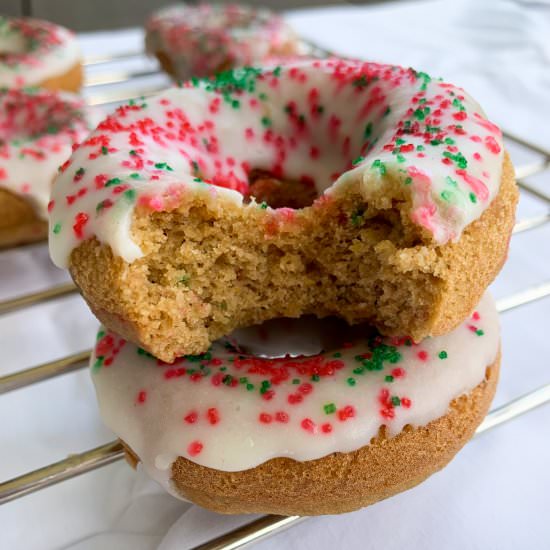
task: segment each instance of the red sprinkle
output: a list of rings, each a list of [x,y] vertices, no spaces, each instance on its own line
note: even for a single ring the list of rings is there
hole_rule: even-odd
[[[147,398],[147,393],[145,390],[141,390],[138,394],[136,400],[136,402],[139,404],[144,404]]]
[[[193,457],[199,455],[203,448],[203,444],[200,441],[196,440],[192,442],[188,446],[187,450],[189,455]]]
[[[218,411],[217,408],[209,408],[207,412],[207,418],[211,425],[214,425],[220,422],[220,416]]]
[[[189,423],[190,424],[194,424],[198,419],[198,415],[196,411],[192,411],[184,417],[185,422]]]
[[[271,423],[273,419],[271,414],[265,413],[260,413],[259,417],[259,421],[262,423],[267,424]]]
[[[315,433],[316,429],[316,424],[309,418],[304,418],[301,423],[301,427],[305,430],[311,433]]]

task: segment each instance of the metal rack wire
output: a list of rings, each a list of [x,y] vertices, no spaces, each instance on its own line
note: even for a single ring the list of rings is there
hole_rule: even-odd
[[[0,483],[0,504],[4,504],[31,493],[120,460],[125,456],[121,443],[115,440],[20,476]],[[89,105],[112,106],[131,98],[150,95],[161,88],[148,86],[137,89],[132,85],[132,81],[160,75],[159,69],[151,69],[104,71],[89,77],[86,82]],[[537,229],[550,222],[550,195],[525,182],[525,178],[538,174],[550,168],[550,151],[528,142],[509,133],[505,133],[505,139],[539,156],[537,160],[516,167],[516,173],[522,193],[528,194],[544,205],[545,213],[517,221],[513,235]],[[194,550],[230,550],[254,543],[299,523],[307,518],[295,516],[287,517],[268,515],[196,547]],[[0,394],[23,388],[32,384],[81,369],[87,365],[90,349],[11,374],[0,377]],[[550,402],[550,382],[491,411],[476,432],[477,436],[506,422]],[[76,292],[76,287],[70,282],[38,292],[24,295],[0,302],[0,315],[65,297]],[[498,312],[505,313],[550,295],[550,280],[542,284],[526,288],[497,302]],[[133,59],[143,59],[143,52],[132,51],[110,56],[98,56],[85,60],[86,67],[98,68],[115,62],[123,62]],[[312,52],[323,54],[328,53],[314,45],[309,45]],[[124,89],[104,90],[107,86],[125,84]],[[95,94],[96,88],[102,92]]]

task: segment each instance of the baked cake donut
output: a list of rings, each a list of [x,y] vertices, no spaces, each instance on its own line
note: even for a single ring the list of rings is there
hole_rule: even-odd
[[[242,68],[209,79],[196,79],[160,94],[119,108],[75,152],[54,184],[49,251],[56,264],[69,270],[95,315],[108,327],[167,362],[185,353],[203,353],[210,343],[237,328],[257,324],[275,317],[340,316],[352,324],[366,320],[386,335],[409,335],[415,340],[452,331],[473,309],[505,260],[518,195],[511,164],[504,150],[500,129],[487,120],[478,104],[462,89],[411,69],[365,62],[329,59],[296,61],[272,68]],[[264,193],[266,179],[272,190],[295,188],[297,196],[315,196],[314,203],[275,208],[253,198],[258,172]],[[66,198],[81,193],[70,205]]]
[[[0,16],[0,87],[18,88],[32,86],[37,86],[52,90],[63,90],[75,92],[81,88],[83,77],[82,73],[80,49],[73,33],[65,28],[43,20],[28,18],[12,18]]]
[[[174,495],[221,513],[270,513],[286,515],[331,514],[352,511],[412,487],[446,465],[471,436],[487,412],[495,390],[500,359],[498,318],[493,300],[487,293],[471,316],[451,333],[415,344],[408,338],[382,338],[357,327],[351,340],[330,351],[310,355],[269,359],[255,354],[255,349],[272,354],[305,345],[308,353],[319,329],[308,331],[304,320],[269,322],[256,329],[245,329],[240,335],[219,340],[204,354],[183,357],[168,365],[111,332],[101,329],[90,365],[103,421],[123,440],[131,463],[141,462],[147,473]],[[239,348],[244,340],[247,350]]]
[[[146,25],[146,50],[157,57],[164,70],[178,80],[214,75],[218,72],[240,66],[258,64],[270,56],[279,55],[295,55],[301,52],[300,41],[282,17],[266,9],[233,4],[224,5],[208,4],[188,5],[181,3],[159,10],[150,17]]]
[[[0,248],[47,238],[47,210],[52,182],[59,168],[70,156],[73,146],[88,134],[90,129],[89,117],[82,99],[72,94],[35,89],[0,89],[0,112],[2,116],[0,122]]]

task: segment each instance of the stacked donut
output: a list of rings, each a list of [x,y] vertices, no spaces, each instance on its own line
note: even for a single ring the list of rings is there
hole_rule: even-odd
[[[89,133],[91,124],[82,99],[73,93],[79,91],[82,81],[80,52],[74,35],[68,30],[48,22],[35,19],[0,17],[0,248],[43,239],[47,236],[47,207],[51,184],[59,166],[68,159],[74,146]]]
[[[495,390],[500,359],[498,318],[493,300],[485,291],[505,261],[518,194],[500,131],[463,89],[412,69],[341,59],[300,59],[273,66],[239,68],[208,78],[194,78],[180,87],[118,108],[76,149],[55,182],[50,209],[50,250],[54,262],[68,270],[101,323],[91,365],[102,416],[124,443],[129,461],[142,466],[172,494],[224,513],[328,514],[351,511],[412,487],[448,463],[472,435],[486,413]]]

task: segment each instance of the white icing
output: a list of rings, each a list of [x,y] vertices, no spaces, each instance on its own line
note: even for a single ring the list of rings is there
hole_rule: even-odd
[[[390,436],[400,433],[405,425],[423,426],[447,413],[451,400],[469,392],[483,380],[487,367],[495,361],[499,347],[499,322],[493,299],[486,293],[471,318],[447,335],[427,339],[419,344],[397,346],[398,356],[390,347],[380,370],[367,370],[361,374],[353,371],[362,364],[354,358],[368,349],[362,338],[354,339],[353,346],[340,348],[341,357],[335,358],[333,351],[320,354],[319,362],[342,361],[344,365],[332,374],[322,373],[318,381],[290,366],[289,378],[276,382],[277,371],[272,369],[268,374],[249,373],[250,365],[230,361],[228,357],[239,356],[225,347],[225,339],[213,344],[210,359],[177,361],[171,366],[139,353],[136,346],[128,342],[117,352],[123,339],[111,333],[101,333],[98,347],[92,357],[92,373],[102,417],[107,425],[134,450],[151,476],[170,489],[170,471],[168,467],[179,455],[201,465],[224,471],[238,471],[252,468],[274,457],[288,457],[300,461],[316,459],[334,452],[350,452],[368,444],[382,425],[386,425]],[[247,345],[257,349],[274,337],[279,344],[279,355],[290,349],[284,345],[286,331],[295,332],[301,321],[289,321],[290,325],[277,324],[279,333],[271,332],[268,324],[255,332],[249,329]],[[391,407],[393,419],[380,412],[388,406],[380,402],[381,391],[385,390],[401,399],[401,405]],[[198,370],[202,361],[208,375],[193,381],[189,372],[181,376],[173,374],[188,369]],[[290,404],[288,395],[300,393],[303,383],[309,383],[311,388],[299,403]],[[264,399],[257,390],[265,379],[273,381],[268,389],[274,392],[270,399]],[[254,386],[254,391],[247,391],[243,381],[232,388],[228,374],[239,380],[245,376]],[[311,349],[309,339],[316,338],[304,325],[302,344]],[[339,410],[353,406],[354,416],[341,420]],[[190,446],[199,441],[203,447],[198,454],[190,454]],[[288,422],[275,421],[276,414],[281,411],[288,413]],[[271,415],[272,423],[262,423],[258,418],[263,413]],[[215,408],[217,423],[210,423],[208,410]],[[301,423],[308,418],[315,427],[306,430]],[[192,412],[197,415],[194,424],[185,420]],[[326,434],[321,426],[331,423],[332,431]],[[336,411],[327,413],[325,406],[333,404]],[[294,365],[299,365],[305,358],[294,358]],[[349,377],[355,380],[355,386],[348,385]],[[442,351],[446,351],[446,358],[439,358]],[[393,382],[386,379],[394,372]],[[295,351],[301,351],[297,341]],[[272,345],[270,353],[277,352]]]
[[[0,86],[11,87],[18,87],[39,85],[45,80],[62,75],[80,62],[81,54],[76,38],[72,32],[64,28],[49,22],[30,18],[14,18],[0,17]]]
[[[503,156],[501,131],[486,120],[478,104],[461,89],[399,67],[340,60],[301,60],[261,71],[239,69],[221,76],[214,82],[196,81],[117,111],[73,154],[69,168],[58,177],[53,193],[56,204],[50,218],[51,225],[60,224],[63,230],[49,239],[52,259],[59,267],[67,267],[71,250],[84,239],[94,236],[111,247],[114,253],[129,263],[144,255],[130,235],[132,214],[136,204],[156,210],[171,209],[195,194],[202,194],[206,201],[222,198],[241,204],[248,185],[248,170],[253,167],[277,173],[290,180],[313,179],[318,192],[337,197],[348,184],[358,181],[367,202],[373,194],[412,198],[410,217],[440,244],[458,240],[463,229],[482,214],[499,190]],[[78,214],[84,213],[88,218],[80,236],[70,231]],[[67,207],[65,197],[79,188],[87,188],[87,194]],[[83,179],[75,184],[72,177],[79,167],[87,169]],[[97,177],[105,176],[105,181],[121,182],[119,186],[98,184]],[[101,142],[110,144],[102,154]],[[273,211],[268,208],[264,216],[273,216]],[[244,208],[258,208],[253,202]],[[130,192],[121,193],[120,186]]]
[[[87,111],[83,100],[78,96],[67,93],[33,90],[0,90],[0,187],[25,198],[33,207],[40,218],[47,220],[47,207],[50,197],[52,183],[60,165],[68,159],[72,151],[72,147],[88,134],[94,117]]]

